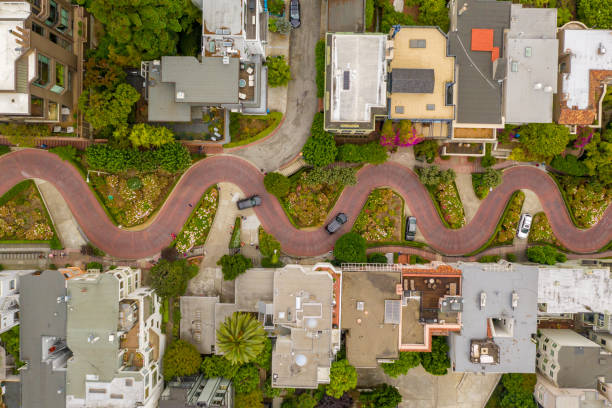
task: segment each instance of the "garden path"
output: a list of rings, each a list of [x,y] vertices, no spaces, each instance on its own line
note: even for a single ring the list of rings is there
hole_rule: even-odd
[[[472,183],[472,175],[469,173],[458,173],[455,181],[460,198],[463,205],[466,220],[466,224],[472,221],[478,210],[481,202],[476,195]]]
[[[35,149],[27,149],[0,156],[0,195],[23,179],[39,178],[52,182],[67,202],[77,221],[92,243],[109,254],[126,259],[140,259],[157,253],[172,241],[171,233],[179,231],[191,212],[185,203],[196,201],[209,186],[221,182],[228,182],[236,185],[247,196],[258,194],[262,197],[263,204],[254,210],[266,231],[278,239],[285,253],[303,256],[319,255],[332,249],[336,240],[342,234],[328,235],[322,227],[315,231],[298,231],[291,225],[277,199],[265,191],[262,173],[247,161],[231,156],[220,155],[199,161],[188,170],[177,184],[155,221],[146,229],[139,231],[122,230],[113,225],[79,173],[72,165],[52,153]],[[473,221],[460,229],[450,230],[444,227],[425,188],[412,171],[396,163],[387,163],[376,166],[365,166],[358,173],[358,184],[345,188],[327,220],[340,211],[347,213],[350,224],[356,219],[370,191],[378,186],[388,186],[403,196],[412,212],[419,220],[419,225],[426,241],[438,252],[457,256],[477,250],[490,238],[505,207],[513,192],[519,189],[529,189],[537,194],[554,232],[564,246],[575,253],[594,253],[612,240],[612,208],[608,207],[599,223],[587,230],[579,229],[573,225],[562,197],[554,181],[545,171],[531,166],[516,166],[505,171],[503,181],[482,203]],[[351,226],[346,224],[340,232],[348,232]]]

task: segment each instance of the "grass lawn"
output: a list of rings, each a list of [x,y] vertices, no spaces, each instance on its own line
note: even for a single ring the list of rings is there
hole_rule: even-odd
[[[497,234],[493,245],[505,245],[512,244],[515,235],[518,227],[518,224],[520,220],[522,207],[525,199],[525,194],[521,191],[519,191],[513,195],[508,206],[503,218],[499,232]]]
[[[300,172],[290,177],[291,183],[291,189],[287,196],[282,198],[281,202],[289,218],[297,228],[301,228],[321,226],[324,222],[329,212],[342,192],[343,186],[335,185],[321,184],[310,186],[302,182],[307,173],[305,172]]]
[[[218,204],[218,191],[215,185],[205,192],[181,231],[178,235],[175,241],[175,247],[178,252],[185,252],[196,246],[204,244],[214,220]]]
[[[61,245],[58,238],[48,213],[37,188],[32,180],[25,180],[16,185],[4,194],[0,199],[0,238],[1,242],[10,243],[26,243],[30,242],[43,243],[50,243],[54,249],[61,249]]]
[[[230,115],[230,130],[231,142],[223,146],[227,148],[239,146],[251,143],[268,135],[277,127],[281,120],[283,115],[279,112],[272,112],[266,115],[244,115],[233,112]]]
[[[402,241],[403,201],[401,197],[390,189],[375,189],[369,196],[362,210],[353,226],[353,230],[365,238],[369,242],[395,242]]]
[[[562,245],[558,239],[555,236],[549,223],[545,213],[541,212],[536,214],[533,219],[530,231],[528,238],[529,243],[551,244],[558,247],[562,247]]]
[[[140,173],[131,171],[126,173],[94,175],[94,173],[90,174],[91,185],[98,194],[104,205],[118,224],[127,227],[139,225],[147,221],[163,203],[181,174],[172,174],[162,171],[150,173]]]

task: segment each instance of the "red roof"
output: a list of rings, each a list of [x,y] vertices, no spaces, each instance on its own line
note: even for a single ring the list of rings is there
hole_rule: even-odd
[[[472,51],[493,51],[493,45],[494,29],[472,29],[471,48]]]
[[[499,58],[499,47],[493,47],[491,57],[492,62]]]

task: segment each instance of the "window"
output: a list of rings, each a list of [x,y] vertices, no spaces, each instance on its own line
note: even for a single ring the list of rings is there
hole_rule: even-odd
[[[606,340],[605,339],[601,339],[601,343],[602,345],[606,345]]]
[[[60,23],[57,28],[57,30],[61,32],[65,32],[66,30],[70,31],[69,28],[70,24],[69,17],[69,11],[63,8],[60,11]]]
[[[403,114],[404,112],[404,106],[395,106],[395,113],[399,114]]]
[[[41,98],[34,95],[31,95],[31,115],[34,116],[39,117],[43,117],[44,115],[44,100]]]
[[[58,44],[59,42],[58,36],[55,33],[51,32],[49,34],[49,38],[53,43]]]
[[[547,350],[547,346],[545,344],[543,347],[543,350],[547,351],[545,350]]]
[[[424,39],[411,39],[409,42],[409,47],[412,48],[426,48],[426,40]]]
[[[518,62],[514,61],[511,64],[511,72],[518,72]]]
[[[67,76],[67,87],[68,91],[72,91],[72,72],[69,70],[68,69]]]
[[[48,111],[48,119],[51,120],[58,121],[59,119],[59,113],[58,104],[55,102],[49,102]]]
[[[552,363],[551,368],[553,371],[556,367],[556,365],[554,364],[553,365]]]
[[[53,87],[52,86],[51,91],[57,93],[61,93],[64,91],[65,87],[65,67],[64,65],[57,62],[55,64],[55,83]]]
[[[553,343],[552,347],[555,348],[557,348],[559,346],[555,343]]]
[[[9,289],[11,290],[15,290],[16,286],[16,279],[15,281],[14,279],[9,282]]]
[[[550,370],[549,373],[551,377],[554,377],[554,374],[552,370]]]
[[[45,36],[45,30],[43,27],[36,23],[32,22],[32,31],[36,33],[41,36]]]
[[[547,337],[544,342],[547,343],[550,341],[549,337],[548,339]]]
[[[526,47],[525,50],[525,57],[531,57],[532,55],[532,48],[530,47]]]
[[[435,104],[427,104],[426,106],[426,110],[430,111],[434,111],[435,109]]]
[[[554,350],[551,350],[550,352],[551,356],[554,356]]]
[[[54,0],[50,0],[49,5],[49,16],[45,22],[48,26],[53,26],[57,23],[58,15],[57,4]]]
[[[49,83],[49,70],[50,72],[49,63],[49,58],[43,55],[39,54],[38,53],[37,72],[37,77],[34,83],[39,86],[44,87]]]

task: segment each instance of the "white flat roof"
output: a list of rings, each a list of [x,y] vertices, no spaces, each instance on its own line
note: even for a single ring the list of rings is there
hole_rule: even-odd
[[[570,313],[589,312],[608,313],[612,311],[612,281],[609,269],[605,268],[597,269],[541,267],[539,271],[538,286],[538,303],[546,303],[546,313]]]
[[[587,109],[589,102],[589,70],[612,70],[612,30],[590,30],[562,30],[564,48],[563,52],[567,52],[571,53],[570,64],[571,73],[562,75],[562,92],[567,95],[567,106],[571,108],[576,105],[580,109]],[[600,45],[604,47],[606,52],[602,54],[599,53]]]
[[[242,0],[205,0],[202,7],[204,28],[209,32],[215,33],[217,29],[229,29],[231,35],[237,35],[241,34],[243,30],[242,25],[243,3]]]
[[[331,71],[330,78],[331,82],[330,110],[332,122],[369,122],[371,118],[371,108],[386,107],[386,68],[385,57],[386,35],[372,35],[334,34],[331,38]],[[348,79],[345,83],[345,75],[348,75]]]
[[[15,62],[22,54],[16,41],[19,38],[9,32],[16,31],[17,27],[24,28],[24,21],[30,14],[30,5],[26,2],[0,2],[0,91],[7,91],[15,90]]]

